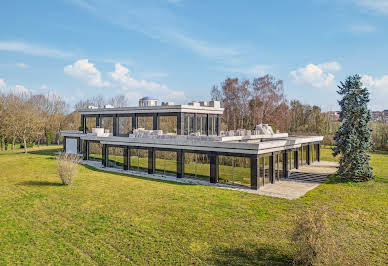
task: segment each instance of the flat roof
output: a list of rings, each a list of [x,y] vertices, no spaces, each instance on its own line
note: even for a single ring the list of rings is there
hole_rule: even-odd
[[[159,106],[151,106],[131,107],[109,108],[87,109],[78,109],[77,111],[82,115],[91,115],[122,114],[142,114],[163,113],[186,113],[209,114],[215,114],[220,115],[224,112],[224,108],[219,108],[207,106],[182,105],[161,105]]]
[[[264,139],[266,140],[262,142],[242,142],[238,141],[206,140],[201,140],[200,136],[196,137],[194,136],[176,135],[176,138],[171,138],[163,139],[148,137],[123,137],[115,136],[101,137],[91,134],[84,134],[80,131],[61,131],[62,136],[73,137],[79,137],[84,140],[97,141],[102,144],[126,146],[132,146],[148,148],[154,147],[154,148],[177,149],[196,151],[203,151],[225,153],[234,153],[250,155],[263,154],[290,149],[299,148],[302,144],[319,142],[323,140],[323,136],[298,136],[278,138],[261,138],[257,140]]]

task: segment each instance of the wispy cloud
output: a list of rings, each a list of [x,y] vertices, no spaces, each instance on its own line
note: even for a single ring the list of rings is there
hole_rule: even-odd
[[[388,15],[388,0],[353,0],[358,6],[366,8],[372,11],[386,15]]]
[[[123,2],[118,3],[113,1],[108,2],[77,0],[73,0],[73,3],[99,17],[106,20],[115,25],[143,34],[148,37],[154,39],[190,50],[200,56],[223,63],[233,63],[237,61],[242,49],[236,45],[231,44],[219,43],[202,39],[194,36],[178,26],[181,18],[177,18],[169,9],[161,6],[144,4],[130,5]]]
[[[349,26],[348,29],[349,32],[358,33],[372,33],[377,31],[377,28],[375,26],[368,24],[354,24]]]
[[[0,51],[15,52],[23,53],[25,54],[37,56],[54,57],[71,57],[72,55],[71,53],[56,49],[47,47],[40,45],[23,42],[13,41],[0,41]]]
[[[228,73],[237,74],[241,74],[251,76],[261,76],[267,74],[271,71],[272,66],[268,65],[256,64],[257,65],[247,66],[225,67],[217,68],[220,70]]]

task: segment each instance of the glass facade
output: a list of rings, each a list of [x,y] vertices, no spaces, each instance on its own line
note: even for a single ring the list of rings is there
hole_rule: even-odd
[[[144,128],[146,130],[153,130],[153,117],[151,116],[137,116],[137,128]]]
[[[243,186],[250,187],[251,183],[251,179],[250,158],[245,157],[225,156],[219,156],[219,177],[218,182],[223,183]]]
[[[176,175],[177,169],[177,153],[172,151],[164,151],[156,150],[155,153],[155,159],[156,157],[155,166],[155,170],[157,173],[161,173],[164,175]]]
[[[124,161],[124,149],[123,147],[115,146],[108,146],[108,167],[123,169]]]
[[[177,117],[175,116],[159,116],[159,129],[163,131],[164,134],[177,134]]]
[[[89,149],[89,160],[98,161],[102,161],[102,144],[101,144],[98,142],[96,142],[88,141]]]
[[[106,129],[104,130],[109,130],[109,133],[113,133],[113,117],[101,117],[101,126],[99,127]]]
[[[187,176],[194,178],[209,180],[210,176],[210,163],[209,156],[206,154],[189,153],[185,153],[184,157],[184,175]]]
[[[130,170],[143,171],[148,171],[148,150],[146,149],[135,149],[131,148],[129,152],[130,160]]]
[[[118,132],[119,136],[128,136],[131,132],[132,134],[132,117],[118,117]]]

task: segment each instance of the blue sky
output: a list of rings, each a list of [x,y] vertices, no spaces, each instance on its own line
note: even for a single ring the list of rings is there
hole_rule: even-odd
[[[2,4],[0,20],[0,87],[2,91],[30,91],[34,93],[56,93],[72,104],[85,97],[100,95],[107,97],[119,94],[127,94],[131,104],[136,104],[139,97],[147,95],[180,103],[196,100],[208,99],[211,86],[219,83],[227,77],[251,78],[269,73],[284,81],[285,92],[289,99],[298,99],[305,103],[319,105],[325,110],[337,109],[336,85],[348,75],[359,73],[363,78],[363,82],[371,91],[371,108],[375,110],[388,109],[388,0],[341,0],[224,1],[174,0],[143,1],[54,0],[50,1],[7,1]]]

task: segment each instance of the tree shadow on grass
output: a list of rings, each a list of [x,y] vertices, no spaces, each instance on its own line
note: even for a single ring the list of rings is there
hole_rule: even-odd
[[[29,154],[43,155],[47,155],[54,156],[57,151],[58,153],[61,149],[59,148],[57,149],[46,149],[40,150],[28,151]]]
[[[285,254],[273,245],[264,245],[262,246],[254,247],[251,252],[241,248],[233,248],[220,250],[216,251],[216,257],[210,259],[212,264],[221,265],[292,265],[293,259],[289,254]]]
[[[46,181],[25,181],[17,184],[17,185],[26,186],[63,186],[63,184],[62,183]]]
[[[129,177],[143,180],[152,181],[163,183],[178,185],[187,186],[191,186],[196,184],[183,183],[176,181],[164,180],[160,179],[156,179],[148,177],[144,177],[139,175],[133,174],[129,172],[127,173],[119,173],[107,170],[102,170],[86,164],[83,164],[84,167],[90,170],[99,172],[103,173],[107,173],[125,177]]]

